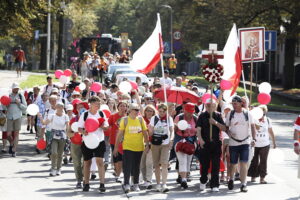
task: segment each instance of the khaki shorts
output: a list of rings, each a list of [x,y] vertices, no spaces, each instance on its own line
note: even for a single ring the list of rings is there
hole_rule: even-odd
[[[169,160],[170,152],[169,145],[153,145],[152,143],[151,147],[153,162],[153,166],[156,167],[161,164],[168,164]]]
[[[20,119],[10,120],[12,119],[7,119],[7,132],[18,131],[22,130],[21,129],[22,118],[18,118]]]

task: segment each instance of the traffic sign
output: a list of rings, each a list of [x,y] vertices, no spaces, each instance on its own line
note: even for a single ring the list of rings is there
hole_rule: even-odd
[[[39,39],[39,30],[35,30],[34,39],[37,40]]]
[[[180,31],[175,31],[173,34],[174,41],[175,40],[180,40],[182,36]]]
[[[171,54],[171,47],[170,42],[164,42],[163,46],[164,44],[164,54]]]
[[[277,47],[277,31],[265,31],[265,50],[268,51],[276,51]]]

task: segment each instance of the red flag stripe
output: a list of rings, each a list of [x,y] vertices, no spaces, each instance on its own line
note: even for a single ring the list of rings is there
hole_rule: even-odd
[[[157,64],[160,60],[160,58],[161,50],[159,49],[157,53],[155,55],[151,61],[144,69],[140,70],[137,71],[144,74],[150,73],[149,72],[151,71],[155,68]]]

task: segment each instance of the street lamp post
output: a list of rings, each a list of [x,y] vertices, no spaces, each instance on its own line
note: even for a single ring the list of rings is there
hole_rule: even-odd
[[[170,9],[170,40],[171,40],[170,42],[171,46],[170,44],[171,48],[171,54],[173,54],[173,10],[171,6],[169,5],[163,5],[160,7],[163,7],[169,9]]]

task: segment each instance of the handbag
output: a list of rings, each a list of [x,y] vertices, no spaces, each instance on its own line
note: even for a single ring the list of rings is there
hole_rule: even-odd
[[[178,152],[178,151],[189,155],[193,155],[195,152],[195,145],[191,143],[184,139],[180,141],[179,141],[176,146],[176,152]]]
[[[165,135],[153,134],[152,138],[151,139],[151,143],[154,145],[160,145],[164,142],[162,141],[168,138],[168,135],[164,134]]]

